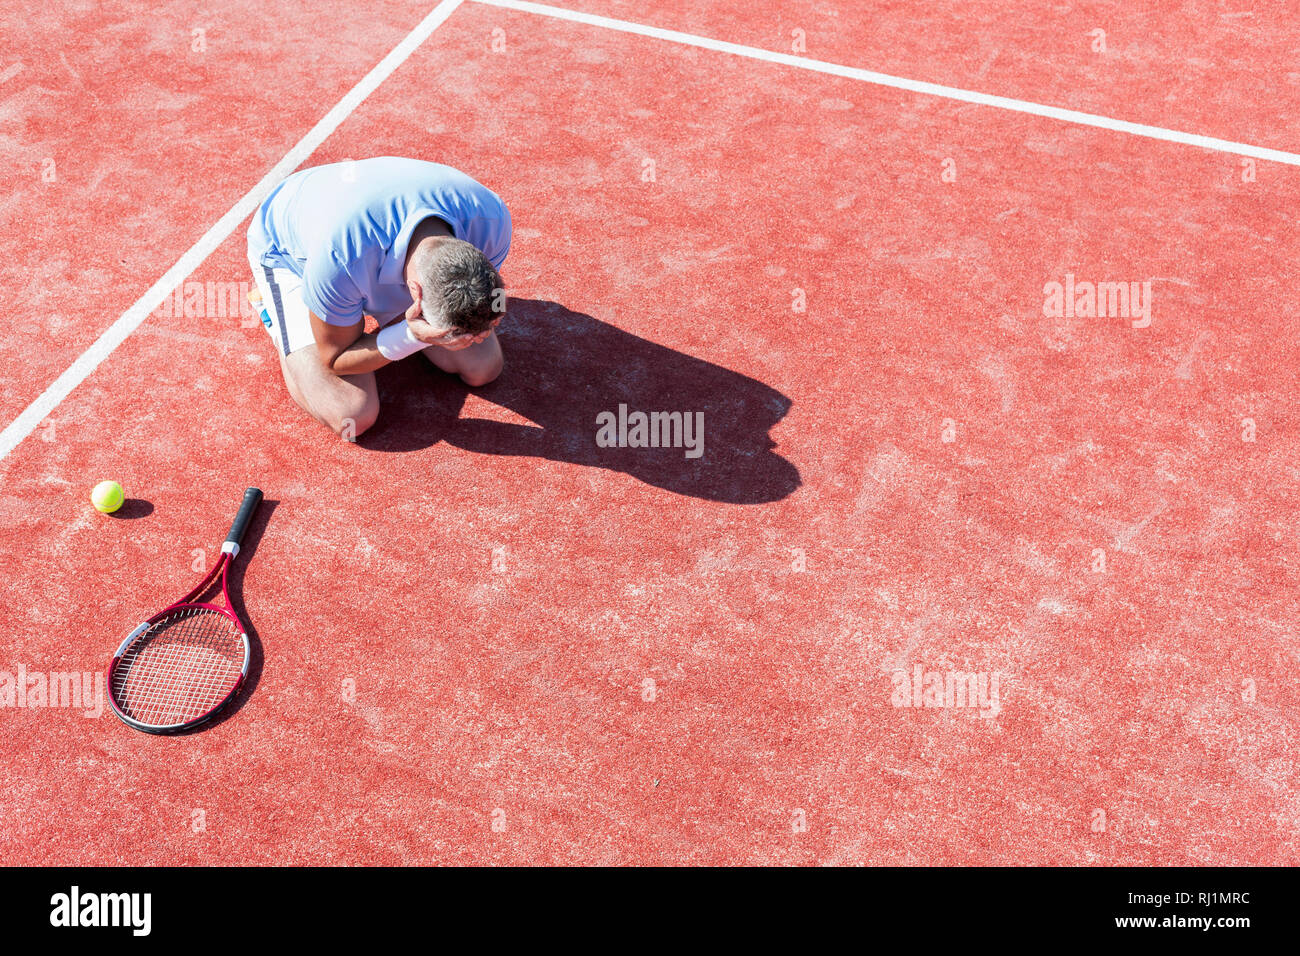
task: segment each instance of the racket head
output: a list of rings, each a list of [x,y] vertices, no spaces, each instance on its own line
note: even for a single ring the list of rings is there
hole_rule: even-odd
[[[107,677],[110,704],[117,716],[132,728],[151,733],[173,733],[195,727],[211,719],[233,698],[247,675],[251,650],[245,630],[232,610],[208,603],[181,603],[164,610],[135,629],[122,644],[109,666]]]

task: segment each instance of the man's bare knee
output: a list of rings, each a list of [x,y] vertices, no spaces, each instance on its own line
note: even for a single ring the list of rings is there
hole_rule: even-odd
[[[295,401],[316,420],[349,442],[375,425],[379,412],[379,403],[372,373],[340,377],[325,371],[320,364],[314,345],[296,351],[282,361],[286,382]]]
[[[498,355],[494,360],[477,367],[461,372],[460,376],[465,384],[471,387],[478,387],[486,385],[498,378],[503,370],[504,363],[502,358]]]
[[[372,427],[378,419],[379,405],[377,400],[367,400],[354,409],[337,409],[326,417],[324,423],[337,435],[347,441],[352,441]]]

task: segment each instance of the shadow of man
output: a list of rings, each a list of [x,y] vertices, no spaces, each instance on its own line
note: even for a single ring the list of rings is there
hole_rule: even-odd
[[[624,472],[643,482],[675,493],[727,503],[752,504],[777,501],[791,494],[801,483],[797,468],[776,454],[768,430],[786,414],[792,402],[780,392],[751,378],[651,342],[552,302],[511,298],[502,341],[507,366],[500,379],[474,392],[535,424],[523,425],[459,417],[469,390],[459,379],[438,371],[420,357],[384,368],[378,375],[382,411],[377,425],[357,440],[364,448],[394,452],[413,451],[443,441],[456,447],[485,454],[524,455]],[[702,455],[688,458],[686,447],[599,447],[597,440],[601,412],[618,417],[621,404],[627,413],[678,412],[694,421],[703,413]]]

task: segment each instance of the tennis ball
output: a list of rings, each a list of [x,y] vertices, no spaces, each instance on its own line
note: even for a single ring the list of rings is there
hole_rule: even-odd
[[[90,495],[92,503],[97,510],[104,513],[112,513],[121,507],[124,501],[124,492],[122,486],[114,481],[104,481],[95,486]]]

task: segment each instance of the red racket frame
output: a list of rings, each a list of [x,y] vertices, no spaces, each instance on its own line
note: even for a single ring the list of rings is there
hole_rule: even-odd
[[[239,552],[239,543],[248,522],[262,499],[262,492],[254,487],[246,491],[243,505],[217,562],[197,585],[181,599],[150,617],[131,632],[117,649],[106,671],[106,687],[110,704],[115,714],[127,725],[147,733],[166,734],[198,726],[210,720],[232,700],[246,679],[251,657],[251,647],[244,625],[235,613],[229,596],[227,571],[233,559]],[[224,697],[208,711],[197,717],[178,724],[161,726],[144,724],[127,715],[118,705],[113,693],[113,677],[126,650],[154,624],[173,613],[187,608],[198,608],[222,613],[233,622],[243,642],[244,658],[239,674]],[[212,586],[219,574],[221,581],[221,593],[225,606],[193,600]]]

